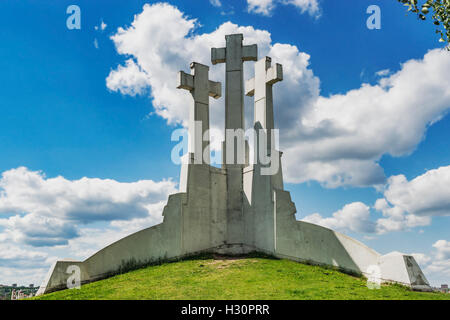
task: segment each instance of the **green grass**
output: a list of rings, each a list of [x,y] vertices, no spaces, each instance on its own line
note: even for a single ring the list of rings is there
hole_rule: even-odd
[[[44,295],[34,299],[179,299],[308,299],[450,299],[450,294],[414,292],[405,287],[398,285],[383,285],[379,290],[371,290],[367,288],[365,279],[361,277],[354,277],[335,270],[322,267],[302,264],[291,261],[260,257],[232,258],[219,257],[215,259],[211,258],[188,260],[148,267],[112,277],[104,280],[84,285],[79,289],[65,290]]]

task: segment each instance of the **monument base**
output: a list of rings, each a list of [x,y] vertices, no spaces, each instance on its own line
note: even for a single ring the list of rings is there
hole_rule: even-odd
[[[295,215],[296,209],[289,192],[275,187],[283,185],[276,176],[261,176],[258,164],[243,168],[243,178],[244,182],[242,215],[243,231],[240,242],[230,242],[227,237],[230,233],[227,217],[226,196],[227,189],[226,170],[203,164],[189,164],[183,166],[180,187],[184,191],[170,196],[163,212],[163,222],[159,224],[132,234],[102,249],[84,261],[60,260],[54,263],[39,290],[38,295],[67,288],[67,282],[73,274],[67,272],[69,266],[75,265],[80,268],[81,284],[98,280],[142,266],[165,261],[173,261],[204,253],[236,255],[259,252],[296,261],[335,267],[348,273],[370,276],[368,269],[379,268],[382,282],[396,282],[418,290],[431,290],[425,277],[413,257],[394,252],[383,256],[352,238],[324,227],[296,220]]]

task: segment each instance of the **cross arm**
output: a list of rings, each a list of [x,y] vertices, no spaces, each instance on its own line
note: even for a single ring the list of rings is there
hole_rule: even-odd
[[[242,47],[242,60],[245,61],[257,61],[257,45],[255,44],[251,45],[246,45]]]
[[[180,71],[178,74],[177,84],[177,88],[179,89],[183,89],[188,90],[190,91],[194,89],[194,79],[193,75],[185,73],[184,71]]]
[[[221,84],[220,82],[216,82],[209,80],[209,96],[214,98],[217,99],[221,97]]]
[[[220,63],[225,63],[226,61],[226,48],[211,48],[211,61],[213,65]]]
[[[266,83],[272,85],[275,83],[283,80],[283,76],[282,65],[277,63],[276,65],[269,68],[266,73]]]

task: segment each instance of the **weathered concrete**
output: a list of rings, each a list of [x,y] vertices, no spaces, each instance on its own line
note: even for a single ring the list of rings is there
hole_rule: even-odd
[[[403,254],[398,252],[394,252],[381,256],[379,260],[379,264],[381,271],[381,277],[384,282],[397,282],[411,287],[416,290],[427,291],[431,291],[431,288],[426,278],[414,258],[410,255]]]
[[[255,76],[246,82],[246,96],[254,96],[254,123],[260,123],[263,129],[267,130],[267,136],[271,137],[271,130],[274,129],[274,119],[273,100],[272,85],[283,80],[282,66],[278,63],[272,67],[270,57],[265,57],[255,63]],[[268,150],[271,151],[271,139],[268,139]]]
[[[221,168],[212,167],[205,161],[196,162],[201,153],[199,145],[193,145],[186,156],[189,161],[182,165],[180,177],[180,192],[169,196],[168,202],[163,211],[163,223],[134,233],[102,249],[84,261],[60,260],[53,265],[37,294],[41,294],[65,288],[68,279],[67,268],[72,265],[80,267],[82,283],[97,280],[134,267],[162,260],[172,260],[203,252],[213,252],[225,254],[238,254],[258,251],[293,260],[336,267],[351,273],[368,274],[368,270],[374,266],[380,270],[382,281],[403,283],[415,289],[426,290],[430,288],[428,282],[412,256],[396,253],[381,255],[363,244],[347,236],[321,226],[295,220],[296,209],[289,192],[284,190],[281,163],[282,153],[272,146],[264,151],[280,160],[279,170],[270,176],[262,173],[270,165],[259,162],[250,166],[246,155],[246,164],[236,163],[225,165]],[[226,114],[225,127],[231,129],[243,129],[243,78],[242,67],[243,61],[256,60],[256,46],[242,46],[242,35],[226,36],[227,48],[212,49],[212,63],[226,63]],[[219,98],[221,92],[220,83],[209,81],[208,76],[208,67],[194,62],[191,75],[180,72],[178,87],[189,90],[192,95],[189,124],[192,136],[203,134],[209,127],[209,97]],[[270,59],[266,57],[255,63],[255,77],[247,83],[247,94],[255,96],[255,128],[266,132],[274,129],[272,86],[275,82],[282,80],[282,67],[278,64],[271,68]],[[202,121],[202,129],[192,126],[195,121]],[[207,146],[207,141],[201,143],[203,148]],[[256,139],[262,139],[258,133]],[[249,148],[244,146],[247,154]]]
[[[188,152],[194,154],[194,164],[200,164],[205,163],[210,164],[209,140],[209,96],[217,99],[221,97],[221,83],[208,80],[209,67],[199,63],[191,62],[191,70],[192,74],[187,74],[182,71],[179,72],[177,88],[189,90],[192,96],[189,114],[189,121],[188,123],[189,135]],[[200,123],[201,128],[197,128]],[[209,152],[202,152],[206,150]]]
[[[226,92],[225,101],[225,146],[222,150],[224,160],[224,167],[227,171],[227,187],[226,191],[227,199],[227,239],[228,243],[233,244],[243,243],[245,240],[245,230],[243,204],[243,168],[245,160],[238,158],[239,154],[245,154],[246,147],[244,139],[240,139],[228,134],[227,130],[232,129],[243,135],[244,125],[244,94],[243,65],[244,61],[257,61],[257,45],[243,46],[243,34],[233,34],[225,36],[226,44],[226,48],[211,48],[211,60],[214,65],[218,63],[225,63],[226,76],[225,91]],[[231,158],[230,156],[231,150],[233,155]]]

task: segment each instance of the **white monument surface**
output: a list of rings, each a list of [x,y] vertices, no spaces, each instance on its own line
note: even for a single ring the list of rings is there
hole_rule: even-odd
[[[347,272],[370,276],[370,270],[377,269],[383,282],[397,282],[419,290],[430,290],[429,284],[417,263],[412,256],[394,252],[386,255],[382,255],[348,236],[314,224],[295,220],[296,209],[289,192],[284,190],[281,163],[281,154],[270,139],[274,125],[274,114],[272,86],[284,78],[281,64],[272,65],[270,57],[265,57],[257,61],[257,45],[243,45],[243,34],[226,35],[226,48],[211,48],[211,64],[225,63],[226,76],[225,93],[225,129],[244,130],[244,94],[254,97],[254,127],[264,134],[269,142],[264,152],[280,163],[273,174],[263,173],[271,165],[260,161],[260,155],[255,154],[255,164],[249,164],[248,142],[226,134],[222,152],[224,163],[220,169],[209,164],[209,138],[204,139],[209,133],[209,97],[220,98],[222,94],[221,83],[212,81],[208,77],[209,67],[195,62],[191,64],[191,74],[180,72],[178,78],[178,88],[188,90],[192,96],[189,112],[189,146],[188,161],[181,168],[179,193],[170,195],[163,211],[163,222],[130,235],[102,249],[84,261],[58,260],[53,264],[39,290],[38,295],[67,288],[67,281],[71,274],[66,273],[68,267],[74,265],[80,268],[81,283],[92,282],[131,268],[161,261],[169,261],[204,253],[216,253],[233,255],[259,252],[296,261],[337,267]],[[247,61],[255,61],[254,77],[247,81],[244,88],[243,64]],[[244,159],[239,159],[237,150],[244,150]],[[257,133],[256,141],[262,138]]]

